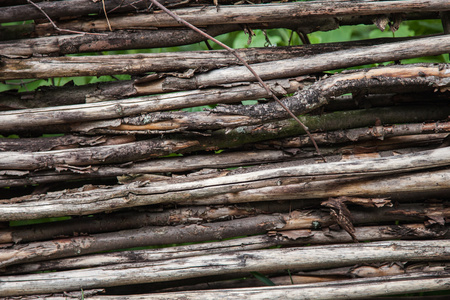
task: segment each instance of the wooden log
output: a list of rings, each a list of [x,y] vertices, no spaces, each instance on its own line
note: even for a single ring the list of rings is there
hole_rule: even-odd
[[[278,203],[265,202],[249,205],[219,206],[193,206],[176,209],[165,208],[157,209],[142,209],[135,211],[104,214],[61,221],[23,226],[14,226],[10,228],[0,230],[0,244],[7,243],[21,243],[90,234],[123,230],[148,226],[172,226],[207,223],[255,216],[260,214],[285,213],[296,210],[287,216],[283,216],[288,224],[288,229],[309,229],[314,228],[313,223],[317,222],[323,227],[327,227],[333,223],[327,211],[313,209],[305,211],[299,210],[312,205],[311,201],[290,201]],[[376,198],[372,199],[365,199],[368,203],[363,205],[371,207],[364,209],[352,208],[353,224],[362,224],[380,222],[391,222],[395,221],[414,222],[421,221],[442,223],[442,219],[450,216],[450,212],[445,203],[438,203],[419,205],[412,204],[408,206],[399,204],[394,208],[386,206],[392,206],[389,200]],[[362,205],[358,201],[357,205]]]
[[[450,154],[449,147],[420,152],[410,155],[399,155],[394,157],[371,159],[362,161],[340,162],[315,165],[296,166],[272,169],[190,182],[171,183],[167,182],[142,183],[138,182],[115,187],[94,189],[86,187],[74,192],[66,191],[58,191],[41,195],[30,195],[6,200],[1,203],[0,220],[4,221],[72,215],[83,215],[129,207],[163,203],[192,203],[204,205],[260,201],[334,197],[332,196],[363,196],[372,197],[377,194],[389,195],[400,192],[428,191],[450,188],[449,169],[437,171],[411,174],[359,181],[333,180],[323,180],[331,178],[344,178],[359,176],[371,176],[395,174],[446,166],[450,165]],[[309,182],[313,177],[316,181]]]
[[[55,18],[66,16],[75,16],[91,14],[97,14],[103,11],[102,3],[83,0],[72,0],[66,3],[60,3],[56,1],[46,1],[38,4],[40,8],[46,12],[50,17]],[[26,1],[19,0],[12,3],[9,0],[7,3],[12,6],[3,7],[0,14],[0,23],[8,22],[21,21],[35,19],[43,19],[44,17],[41,11]],[[143,2],[136,3],[128,1],[125,2],[121,0],[111,0],[104,4],[107,11],[124,12],[134,11],[137,9],[147,9],[147,3]],[[165,5],[176,2],[178,1],[165,0],[161,2]],[[41,2],[40,0],[32,2]]]
[[[162,29],[158,30],[145,30],[109,32],[95,35],[82,33],[76,34],[45,37],[33,39],[24,39],[0,42],[0,50],[4,56],[12,58],[24,58],[32,56],[49,55],[55,56],[76,53],[94,52],[112,50],[126,50],[131,48],[136,49],[169,47],[190,44],[205,41],[205,37],[189,29]],[[204,30],[210,35],[214,36],[234,31],[241,30],[240,26],[236,25],[222,25],[220,26],[210,26]]]
[[[232,289],[188,292],[159,293],[121,296],[121,299],[128,300],[140,299],[144,298],[149,299],[198,299],[199,297],[212,300],[221,297],[232,299],[240,299],[243,297],[250,299],[259,299],[267,297],[270,299],[290,299],[294,300],[299,299],[334,299],[338,298],[349,299],[360,299],[362,298],[409,293],[418,293],[434,291],[444,291],[448,289],[449,282],[448,277],[440,272],[430,274],[399,275],[386,277],[365,279],[355,279],[342,281],[311,284],[307,284],[289,285],[281,287],[271,287]],[[118,296],[93,296],[92,300],[113,299]],[[433,299],[445,300],[447,296],[433,296]],[[50,297],[49,300],[63,300],[63,298],[57,297]],[[399,297],[394,297],[389,299],[396,299]]]
[[[446,240],[436,241],[399,241],[381,242],[347,245],[333,245],[298,248],[256,250],[178,259],[162,261],[157,264],[151,263],[126,264],[122,266],[108,268],[104,267],[70,271],[23,275],[19,276],[2,276],[0,284],[0,295],[4,297],[8,296],[50,293],[83,289],[152,282],[156,282],[222,274],[230,274],[238,272],[267,271],[283,270],[289,268],[307,269],[328,268],[356,264],[361,262],[368,263],[391,261],[444,261],[450,259],[450,242]],[[441,274],[441,286],[443,278]],[[301,261],[297,257],[302,257]]]
[[[185,135],[174,136],[165,139],[155,138],[115,145],[110,145],[36,152],[20,152],[8,151],[0,152],[0,168],[4,170],[26,170],[64,168],[76,167],[129,162],[133,160],[140,161],[174,153],[190,153],[201,150],[213,150],[231,148],[254,142],[258,142],[278,138],[288,137],[297,134],[303,134],[304,130],[291,120],[257,125],[218,130],[203,136],[197,134],[189,136]],[[305,116],[300,119],[312,130],[328,130],[367,126],[374,124],[378,120],[388,124],[424,120],[436,120],[445,119],[450,113],[450,107],[430,106],[426,109],[413,106],[355,111],[334,113],[320,116]],[[108,134],[109,130],[88,130],[89,133],[98,132]],[[89,128],[95,124],[77,125],[80,127]],[[122,131],[122,133],[133,134],[133,131]],[[152,133],[146,130],[140,133]],[[105,122],[101,122],[101,126],[105,126]],[[112,131],[117,134],[117,129]],[[87,168],[84,172],[90,172]]]
[[[348,16],[341,16],[337,18],[329,16],[306,18],[291,18],[289,24],[285,23],[291,29],[304,34],[320,31],[327,31],[337,29],[342,26],[365,24],[370,25],[374,23],[374,19],[381,18],[378,16],[363,15],[357,16],[352,15]],[[23,24],[12,26],[8,26],[11,28],[0,28],[0,39],[16,39],[20,32],[21,38],[34,37],[58,34],[58,30],[55,29],[51,23],[43,23],[39,24]],[[111,17],[109,22],[113,30],[140,30],[145,29],[150,30],[158,28],[158,24],[148,19],[148,13],[146,18],[141,14],[137,14],[125,16]],[[58,27],[67,30],[75,30],[87,32],[100,32],[109,31],[108,23],[101,19],[93,17],[87,17],[76,21],[72,20],[57,20]],[[423,20],[440,19],[440,14],[436,11],[423,11],[421,12],[410,12],[402,13],[402,21],[411,20]],[[397,15],[386,15],[385,19],[394,22]],[[247,24],[253,28],[259,24]],[[150,14],[150,18],[154,17]]]
[[[450,77],[450,70],[444,70],[445,65],[435,68],[428,68],[425,66],[409,66],[398,66],[375,68],[368,70],[344,72],[319,81],[289,97],[282,99],[285,105],[295,114],[305,113],[322,106],[335,97],[347,93],[356,93],[363,90],[369,93],[374,93],[381,88],[386,92],[394,90],[402,92],[401,86],[414,89],[422,86],[424,87],[434,85],[436,91],[440,89],[444,91],[447,84],[447,77]],[[236,107],[227,107],[219,106],[212,111],[222,114],[242,115],[263,121],[284,118],[281,116],[288,116],[287,112],[277,102],[269,102],[271,103],[248,106]],[[248,120],[250,125],[252,120]]]
[[[325,282],[344,280],[354,278],[360,278],[377,277],[381,281],[382,277],[403,275],[405,274],[412,275],[441,272],[448,264],[444,263],[411,263],[411,268],[399,262],[387,264],[375,264],[363,266],[342,267],[342,268],[319,270],[317,272],[311,271],[305,271],[297,272],[294,270],[290,270],[287,275],[281,273],[275,274],[263,274],[268,278],[277,286],[283,286]],[[139,291],[135,294],[152,293],[160,293],[190,291],[245,288],[250,288],[268,286],[263,281],[249,276],[243,275],[247,277],[241,279],[201,282],[199,279],[199,283],[194,282],[191,284],[180,281],[156,284],[139,285]],[[122,287],[108,288],[108,294],[127,294],[128,286]],[[412,297],[404,299],[407,300],[417,300],[420,298]],[[385,300],[391,300],[399,299],[393,297]],[[444,298],[432,299],[435,300],[447,300]],[[312,275],[317,273],[321,275]],[[101,292],[96,294],[100,296]]]
[[[6,274],[16,274],[47,270],[64,270],[95,267],[126,263],[134,263],[147,261],[147,262],[164,260],[218,253],[227,253],[244,250],[253,250],[262,249],[279,245],[282,243],[294,243],[284,238],[265,235],[255,235],[257,236],[246,237],[222,241],[190,244],[189,245],[140,250],[134,250],[85,255],[77,257],[71,257],[31,263],[27,263],[9,266],[1,269],[1,273]]]
[[[382,67],[384,68],[351,72],[350,74],[339,74],[315,83],[298,92],[294,96],[283,98],[283,103],[296,115],[305,113],[322,106],[335,97],[349,92],[356,93],[362,90],[369,93],[378,91],[381,87],[385,91],[409,88],[416,89],[421,87],[440,86],[444,90],[445,83],[450,76],[450,72],[438,70],[444,66],[432,68],[408,65],[404,66]],[[111,129],[122,130],[173,130],[181,127],[187,130],[217,129],[221,127],[228,127],[247,126],[289,117],[287,111],[276,102],[244,106],[219,106],[212,110],[213,114],[209,112],[201,112],[189,113],[185,112],[161,113],[150,113],[140,117],[122,119],[121,124]],[[237,116],[246,116],[242,120]]]
[[[7,91],[1,94],[1,105],[7,110],[59,106],[100,102],[107,101],[130,98],[139,96],[148,95],[147,84],[133,80],[124,80],[124,81],[89,84],[81,86],[47,87],[42,87],[40,91],[28,92],[9,95]],[[268,96],[265,90],[261,88],[258,84],[250,83],[243,83],[234,87],[198,90],[181,93],[152,96],[152,100],[157,105],[161,105],[158,110],[166,110],[165,106],[170,109],[199,106],[218,103],[235,103],[244,100],[263,98]],[[313,77],[308,76],[296,79],[267,81],[267,83],[278,96],[283,96],[286,92],[291,93],[295,92],[298,88],[311,83]],[[226,94],[225,90],[231,92]]]
[[[183,72],[190,69],[205,71],[211,69],[221,68],[233,65],[242,65],[239,61],[226,50],[213,50],[211,51],[194,51],[159,53],[149,53],[93,56],[72,56],[18,59],[2,58],[2,65],[0,65],[0,80],[35,78],[44,78],[72,76],[95,76],[117,74],[142,74],[146,72]],[[249,64],[299,57],[307,56],[359,47],[407,40],[412,38],[380,38],[376,39],[336,43],[318,44],[311,44],[285,47],[253,48],[236,49],[237,53]]]
[[[411,12],[432,11],[442,11],[449,10],[450,7],[445,0],[433,0],[426,4],[419,0],[411,0],[406,3],[400,4],[394,1],[389,1],[381,3],[377,1],[366,1],[363,3],[355,3],[351,1],[340,1],[325,5],[319,2],[299,3],[268,4],[260,5],[240,5],[238,10],[234,6],[222,5],[219,11],[213,6],[194,8],[177,9],[176,11],[179,16],[189,22],[197,26],[217,24],[249,24],[265,22],[276,22],[283,21],[287,18],[317,17],[330,16],[361,15],[368,15],[387,14]],[[140,21],[147,26],[165,27],[174,26],[180,26],[177,22],[162,12],[158,11],[150,15],[143,16]],[[23,20],[23,16],[15,14],[8,18],[7,16],[20,9],[28,8],[30,14],[25,19],[42,18],[41,14],[37,13],[35,8],[31,8],[28,5],[24,7],[14,7],[5,8],[4,13],[0,14],[0,21],[3,22]],[[63,5],[59,6],[53,5],[51,8],[44,7],[55,17],[60,17],[73,14],[72,10],[81,8],[72,8],[69,10]],[[61,11],[52,13],[57,7]],[[77,15],[86,13],[76,12]]]
[[[113,252],[109,254],[87,254],[101,251],[115,250],[113,243],[109,242],[106,235],[94,235],[93,239],[86,237],[72,238],[69,243],[65,240],[59,240],[37,243],[31,243],[26,246],[18,246],[1,252],[2,259],[13,257],[1,262],[5,273],[12,274],[51,270],[64,270],[95,267],[129,263],[153,262],[168,259],[197,256],[218,253],[228,253],[241,250],[264,249],[270,247],[283,245],[290,246],[337,243],[352,243],[352,238],[345,230],[335,231],[330,231],[325,227],[323,231],[311,230],[270,231],[268,235],[261,235],[233,240],[172,247],[159,249]],[[427,228],[422,224],[409,224],[400,226],[394,225],[370,226],[355,227],[355,235],[362,241],[380,241],[406,239],[417,239],[446,238],[450,235],[446,231],[446,227],[431,229]],[[122,231],[117,237],[123,237],[133,241],[128,247],[136,246],[151,245],[161,242],[160,238],[153,240],[154,234],[149,230],[144,230],[138,231],[128,231],[128,237]],[[205,235],[205,231],[199,225],[197,229],[192,226],[186,230],[186,234],[191,235],[191,229],[198,230],[198,240],[206,241],[212,238]],[[183,241],[179,235],[173,237],[174,228],[167,228],[167,237],[164,242],[179,243]],[[230,226],[238,227],[241,231],[240,235],[251,232],[237,222],[228,222]],[[81,257],[72,257],[77,250],[81,250],[76,255]],[[299,226],[286,224],[285,228]],[[133,240],[136,235],[141,241],[139,242]],[[208,225],[212,230],[214,226]],[[147,232],[147,238],[143,237]]]
[[[69,122],[81,122],[91,120],[91,121],[121,117],[131,115],[139,114],[143,112],[178,109],[188,107],[214,104],[219,102],[232,103],[252,99],[256,99],[267,96],[266,91],[257,84],[252,84],[235,87],[230,89],[224,88],[220,88],[204,90],[197,90],[185,92],[143,97],[126,99],[118,101],[109,101],[76,105],[68,105],[52,107],[21,110],[5,112],[0,112],[1,132],[8,130],[16,133],[22,128],[33,127],[47,125],[65,124]],[[287,91],[293,92],[304,84],[295,80],[277,80],[269,83],[269,84],[279,96]],[[11,121],[20,117],[22,126],[16,124],[16,126],[7,126],[6,123],[7,118]],[[146,94],[145,86],[140,86],[140,94]],[[93,99],[98,99],[95,95]],[[32,122],[30,118],[35,119]],[[30,126],[26,125],[31,122]]]
[[[192,172],[204,169],[220,169],[234,167],[257,165],[267,163],[277,163],[289,161],[295,161],[299,164],[315,163],[313,150],[309,149],[310,141],[306,134],[297,138],[290,138],[259,143],[254,145],[255,150],[223,152],[218,155],[186,155],[181,157],[161,158],[138,162],[128,165],[101,165],[82,167],[58,165],[55,169],[27,171],[21,170],[4,170],[0,176],[0,186],[9,187],[84,179],[88,180],[122,177],[120,181],[125,182],[129,179],[135,181],[156,180],[155,174],[159,174],[169,172],[175,174],[182,172]],[[389,151],[401,149],[402,153],[418,151],[418,146],[426,148],[420,150],[431,149],[430,147],[442,145],[449,133],[441,133],[401,136],[396,134],[409,134],[422,131],[439,132],[449,131],[447,122],[438,123],[396,125],[333,131],[312,134],[315,140],[319,145],[331,143],[353,142],[357,144],[332,147],[326,146],[321,146],[322,155],[327,156],[327,161],[339,161],[343,159],[349,159],[355,155],[372,153],[373,157],[392,155]],[[59,144],[47,143],[38,138],[30,141],[31,145],[26,143],[26,139],[5,139],[15,143],[1,143],[4,151],[12,151],[11,147],[19,147],[24,151],[40,150],[44,147],[51,147],[47,150],[63,147]],[[82,143],[90,141],[103,143],[103,139],[86,139],[81,139]],[[80,139],[67,136],[69,142],[79,143]],[[69,148],[76,144],[63,146]],[[60,138],[50,139],[57,142]],[[275,150],[280,148],[281,147],[285,150]],[[301,151],[296,148],[302,147]],[[216,175],[220,176],[221,172]]]
[[[373,1],[366,1],[365,5],[356,5],[350,1],[339,1],[345,3],[336,3],[325,5],[316,2],[304,3],[263,4],[241,5],[236,10],[236,6],[226,5],[221,5],[221,9],[217,11],[214,6],[208,6],[185,8],[175,10],[178,16],[196,26],[204,26],[222,24],[248,24],[252,26],[262,23],[278,23],[290,19],[296,29],[307,34],[316,31],[326,31],[339,28],[340,26],[362,24],[372,24],[378,14],[386,14],[389,19],[391,14],[396,14],[395,10],[400,8],[393,2],[383,6]],[[113,16],[109,18],[110,24],[114,30],[175,27],[181,26],[175,20],[161,11],[157,11],[153,14],[138,14],[123,16]],[[59,27],[64,29],[88,32],[101,32],[110,30],[106,20],[98,18],[94,20],[73,20],[58,22]],[[439,8],[450,8],[441,0],[440,4],[434,3],[421,10],[419,3],[413,4],[402,11],[403,20],[409,20],[411,15],[417,18],[417,14],[434,13],[434,17],[438,18]],[[49,26],[44,23],[45,28],[37,28],[38,31],[45,31]],[[370,7],[375,10],[370,11],[365,9]]]

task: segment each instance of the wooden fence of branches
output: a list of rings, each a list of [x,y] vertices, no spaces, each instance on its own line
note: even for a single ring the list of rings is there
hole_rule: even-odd
[[[209,38],[184,26],[157,6],[156,0],[69,0],[61,1],[1,0],[0,5],[0,152],[0,297],[61,299],[74,298],[105,299],[350,299],[440,291],[445,298],[450,290],[450,229],[446,222],[450,217],[450,64],[450,4],[448,0],[370,1],[245,2],[160,0],[160,4],[212,37],[242,30],[251,38],[257,28],[264,31],[267,46],[271,43],[266,30],[282,27],[303,42],[299,45],[212,51],[211,41],[205,43],[210,50],[147,53],[152,49],[206,42]],[[310,44],[309,34],[364,24],[395,32],[407,21],[437,20],[443,24],[441,33],[403,37],[343,40],[338,42]],[[255,77],[236,55],[249,63],[259,78]],[[308,130],[290,116],[293,112]],[[410,63],[413,58],[422,58],[420,63]],[[260,78],[270,90],[261,87]],[[271,95],[279,97],[284,108]]]

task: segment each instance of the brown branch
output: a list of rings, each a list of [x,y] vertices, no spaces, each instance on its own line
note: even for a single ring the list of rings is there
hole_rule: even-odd
[[[418,90],[427,90],[439,88],[445,90],[445,78],[449,77],[444,70],[439,71],[439,67],[427,67],[407,65],[398,67],[384,67],[380,69],[374,69],[338,74],[326,79],[320,80],[298,92],[293,96],[282,99],[285,106],[289,108],[291,113],[298,115],[309,112],[326,104],[337,96],[351,92],[355,94],[359,92],[376,93],[382,88],[384,92],[394,91],[398,92]],[[119,130],[162,130],[172,130],[182,127],[186,130],[219,129],[225,127],[233,127],[254,125],[262,123],[286,118],[288,116],[284,110],[279,109],[276,103],[254,105],[228,106],[220,105],[211,111],[216,114],[208,112],[187,113],[183,112],[165,113],[151,113],[137,117],[123,119],[120,126],[112,128]],[[311,140],[312,135],[306,132]],[[313,146],[316,141],[312,140]]]
[[[445,292],[450,281],[448,272],[437,270],[434,272],[418,273],[402,275],[365,278],[341,280],[336,281],[324,280],[326,282],[292,284],[290,278],[288,284],[277,287],[270,286],[243,288],[229,288],[219,289],[223,285],[219,285],[217,290],[209,290],[209,288],[214,288],[206,284],[207,290],[197,290],[179,291],[167,290],[167,292],[156,293],[152,290],[148,290],[149,294],[127,295],[120,298],[124,300],[136,300],[144,298],[149,298],[161,300],[169,298],[176,300],[195,299],[202,298],[206,299],[229,298],[262,299],[260,298],[279,299],[315,299],[319,298],[328,299],[357,299],[380,296],[439,291]],[[111,300],[118,296],[93,296],[91,300]],[[404,297],[406,300],[427,299],[421,296]],[[446,300],[448,296],[431,296],[433,300]],[[382,299],[391,300],[397,300],[398,296],[393,297],[382,297]],[[239,283],[234,280],[235,285]],[[249,276],[243,273],[242,276]],[[260,281],[257,286],[261,285]]]
[[[434,0],[428,3],[424,3],[420,0],[410,0],[406,3],[401,4],[394,2],[364,1],[364,3],[355,3],[351,1],[342,1],[324,4],[319,2],[295,3],[278,3],[258,5],[241,5],[238,10],[235,5],[221,5],[219,11],[207,1],[196,1],[195,4],[206,4],[195,8],[178,10],[184,13],[182,18],[189,18],[188,22],[201,18],[207,18],[214,24],[223,24],[224,16],[235,22],[244,24],[265,21],[270,22],[276,19],[284,19],[305,18],[325,16],[355,16],[381,14],[403,13],[428,11],[434,12],[445,11],[449,9],[448,1],[442,0]],[[79,0],[72,3],[50,3],[55,1],[46,1],[40,6],[47,11],[51,17],[78,16],[96,13],[102,10],[101,3]],[[0,23],[34,19],[38,19],[42,16],[26,5],[3,8],[0,12]],[[105,1],[107,11],[116,8],[115,12],[129,12],[148,8],[146,1],[127,1],[122,6],[123,0],[111,0]],[[166,1],[162,3],[168,7],[181,1]]]
[[[430,87],[434,89],[445,91],[446,84],[443,79],[450,76],[447,72],[447,65],[443,65],[429,68],[425,65],[402,65],[398,66],[392,66],[362,70],[344,72],[319,81],[312,85],[298,92],[293,96],[284,98],[283,101],[288,108],[293,112],[297,114],[305,113],[322,106],[335,97],[350,92],[355,93],[359,91],[367,93],[376,93],[382,88],[385,93],[396,91],[396,92],[409,91],[408,89],[415,89],[420,91],[422,87],[426,89]],[[280,110],[272,103],[258,105],[234,107],[219,106],[212,111],[222,114],[228,114],[242,115],[262,121],[277,119],[286,113]]]
[[[197,69],[203,72],[213,69],[223,68],[239,64],[235,57],[225,50],[207,51],[171,52],[163,53],[147,53],[92,56],[73,56],[19,59],[2,58],[2,64],[0,68],[0,80],[59,77],[81,76],[93,76],[123,74],[142,74],[148,72],[184,72],[190,69]],[[394,41],[401,41],[405,38],[389,39],[384,38],[340,43],[317,44],[286,47],[250,48],[236,49],[240,56],[250,64],[300,57],[311,56],[324,53],[343,50],[372,45],[390,43]],[[1,98],[6,97],[4,92]]]
[[[36,4],[32,1],[30,0],[28,0],[26,1],[35,7],[47,18],[54,28],[56,30],[62,32],[74,33],[78,34],[82,34],[101,35],[105,35],[100,33],[95,33],[83,32],[66,29],[62,29],[57,26],[49,16],[40,6]]]
[[[351,245],[335,245],[257,250],[240,251],[160,261],[156,264],[153,262],[134,265],[126,264],[109,267],[91,268],[80,270],[34,274],[30,274],[22,276],[6,276],[2,278],[2,288],[0,296],[9,296],[79,290],[81,286],[86,289],[109,286],[168,281],[205,276],[234,274],[240,272],[265,271],[263,270],[278,271],[288,268],[305,270],[345,266],[363,263],[406,261],[444,261],[449,260],[450,254],[448,250],[450,243],[447,239],[435,241],[398,241],[366,243]],[[438,279],[434,288],[444,289],[450,282],[449,277],[432,273],[427,275]],[[269,287],[271,291],[280,291],[275,298],[286,297],[286,291]],[[305,288],[298,286],[296,291],[304,295]],[[224,298],[229,296],[230,290],[218,298]],[[167,295],[162,299],[173,298],[175,294]],[[384,293],[377,284],[378,295]],[[222,292],[214,291],[214,298]],[[187,293],[183,292],[182,300],[186,298]],[[342,281],[338,281],[338,286],[342,286]],[[367,295],[366,286],[363,292]],[[240,296],[242,291],[236,291]],[[414,289],[409,285],[408,290]],[[340,255],[335,255],[338,250]]]
[[[227,149],[250,143],[259,142],[276,138],[288,137],[305,132],[293,121],[289,120],[260,125],[218,130],[208,134],[208,136],[190,135],[172,136],[166,139],[154,138],[118,145],[100,146],[43,152],[0,152],[0,168],[4,170],[31,170],[45,168],[84,166],[102,164],[121,163],[133,160],[143,160],[173,153],[189,153],[200,150]],[[439,106],[429,106],[425,109],[416,106],[404,107],[389,108],[391,109],[382,108],[333,113],[320,116],[305,116],[301,118],[315,130],[326,129],[331,131],[341,128],[351,128],[375,125],[377,118],[388,124],[397,123],[406,123],[421,120],[437,120],[444,119],[448,116],[450,108]]]
[[[97,1],[73,0],[69,3],[54,1],[43,1],[39,5],[42,10],[46,11],[49,16],[53,18],[58,18],[66,16],[77,16],[86,15],[94,13],[97,13],[102,10],[102,5]],[[42,18],[42,11],[36,11],[36,7],[30,4],[28,6],[29,0],[22,0],[19,6],[16,0],[13,6],[5,7],[0,10],[0,23],[23,21]],[[116,12],[129,12],[134,11],[137,9],[147,9],[147,3],[143,1],[126,0],[124,4],[124,0],[108,0],[106,3],[106,10],[117,8]]]
[[[99,179],[115,179],[119,176],[119,182],[124,183],[135,181],[143,181],[170,180],[171,177],[158,175],[167,172],[175,174],[197,171],[201,173],[203,168],[210,173],[211,177],[220,176],[221,172],[211,172],[211,169],[217,169],[246,166],[246,170],[252,170],[251,164],[254,168],[263,167],[259,164],[271,163],[271,168],[288,164],[307,164],[316,162],[313,155],[314,149],[303,148],[302,150],[289,148],[282,150],[260,150],[268,147],[263,145],[256,145],[256,150],[225,153],[218,155],[198,155],[150,160],[143,162],[135,162],[129,165],[101,165],[81,167],[62,165],[53,170],[36,170],[32,172],[28,171],[14,170],[3,171],[0,177],[0,187],[26,186],[58,182],[64,182],[83,179],[86,183],[95,182]],[[393,151],[404,154],[431,149],[442,145],[447,134],[445,136],[425,137],[421,139],[414,138],[414,141],[401,141],[391,142],[388,137],[385,146],[383,142],[377,143],[339,147],[322,146],[322,151],[330,161],[383,157],[392,155]],[[195,172],[188,175],[197,176]]]
[[[190,30],[184,30],[178,29],[145,30],[125,31],[118,31],[103,33],[102,36],[89,34],[75,35],[63,35],[37,38],[35,39],[23,39],[12,41],[4,41],[0,43],[0,51],[3,56],[16,58],[21,57],[37,56],[41,54],[62,55],[72,53],[97,52],[97,51],[154,48],[166,47],[184,45],[204,41],[206,38]],[[217,35],[234,31],[240,30],[240,26],[236,25],[226,25],[224,26],[210,26],[205,29],[212,35]]]
[[[110,19],[109,21],[107,10],[106,12],[105,0],[102,0],[103,11],[104,11],[105,16],[108,26],[109,30],[112,31],[113,31],[110,23]]]
[[[235,9],[231,6],[226,7],[226,10],[237,12],[242,15],[245,14],[248,16],[244,23],[249,25],[254,29],[262,20],[267,23],[278,23],[288,19],[290,21],[284,23],[286,27],[303,35],[313,32],[337,29],[342,26],[351,25],[365,24],[369,25],[373,24],[374,16],[343,16],[339,18],[328,16],[324,16],[312,18],[308,17],[304,18],[292,17],[292,12],[286,11],[283,13],[277,14],[273,7],[266,4],[261,5],[257,5],[247,6],[246,11],[242,13],[243,6]],[[136,14],[132,15],[111,17],[110,21],[116,30],[123,30],[161,28],[179,26],[179,23],[167,15],[155,13],[156,14]],[[183,11],[177,10],[178,15],[198,27],[211,25],[235,23],[235,21],[222,11],[215,12],[216,22],[212,22],[212,17],[205,15],[212,12],[209,7],[201,7]],[[101,19],[90,18],[64,21],[59,22],[60,27],[74,30],[87,31],[107,31],[108,25]],[[414,13],[406,13],[402,14],[405,20],[430,19],[439,19],[439,13],[422,11]],[[28,30],[26,34],[34,33],[35,35],[40,36],[44,33],[49,33],[49,26],[46,24],[38,24],[34,31]],[[256,16],[254,8],[259,7],[263,8],[267,11],[272,11],[272,15],[266,14],[266,17]],[[283,2],[282,6],[291,5]]]
[[[213,41],[230,52],[232,54],[249,70],[261,85],[266,90],[267,94],[271,96],[279,105],[285,109],[288,114],[303,128],[310,138],[318,154],[326,163],[326,159],[322,155],[317,145],[305,124],[298,119],[298,117],[283,103],[280,100],[271,90],[264,82],[261,78],[249,64],[233,49],[191,24],[182,19],[172,12],[166,8],[166,7],[155,0],[150,0],[153,4],[161,9],[173,18],[186,26]]]
[[[0,220],[5,221],[23,219],[32,219],[72,215],[87,215],[99,212],[117,210],[123,208],[165,203],[205,205],[262,201],[322,198],[341,196],[359,196],[364,197],[385,196],[393,193],[428,192],[448,189],[450,184],[448,178],[450,174],[448,169],[426,172],[427,169],[449,166],[449,148],[441,148],[407,155],[399,155],[391,157],[351,161],[335,162],[327,164],[317,164],[283,167],[221,177],[198,180],[192,179],[157,182],[137,182],[113,187],[92,189],[91,185],[71,192],[60,191],[44,194],[24,196],[1,201]],[[418,173],[395,176],[391,174],[417,171],[422,170]],[[380,178],[366,179],[370,176],[389,175]],[[360,178],[351,180],[350,177]],[[310,181],[313,177],[317,181]]]
[[[69,242],[65,239],[30,243],[11,247],[0,252],[0,266],[10,272],[37,271],[88,268],[108,265],[113,268],[117,264],[140,263],[150,263],[167,259],[199,256],[214,253],[229,253],[236,250],[253,249],[261,249],[278,245],[293,245],[349,243],[353,241],[344,230],[330,231],[326,228],[322,230],[299,230],[275,231],[270,228],[282,227],[281,219],[274,216],[259,216],[238,220],[180,227],[144,227],[140,229],[116,232],[71,238]],[[421,224],[407,224],[402,226],[391,225],[356,227],[355,234],[360,240],[369,241],[382,241],[394,239],[415,240],[437,238],[442,239],[448,237],[448,227],[430,229]],[[140,251],[128,251],[124,253],[112,253],[108,255],[85,255],[101,251],[115,250],[127,247],[205,241],[221,237],[263,233],[269,232],[268,236],[259,236],[238,239],[230,243],[225,242],[207,243],[195,245]],[[80,255],[84,257],[76,258],[60,259]]]
[[[254,217],[260,214],[278,214],[271,217],[277,221],[280,215],[286,224],[283,230],[306,229],[316,229],[313,224],[318,223],[318,227],[325,228],[335,223],[331,218],[328,213],[320,209],[303,209],[312,203],[299,201],[284,201],[277,203],[271,203],[267,202],[219,207],[211,206],[193,206],[177,208],[165,208],[161,211],[143,208],[135,211],[101,214],[88,217],[80,217],[69,220],[24,226],[16,226],[0,231],[0,244],[13,243],[17,244],[55,239],[63,237],[70,237],[124,230],[149,226],[173,226],[210,223],[227,220],[235,220],[236,227],[241,218]],[[377,198],[357,198],[345,197],[350,199],[354,204],[350,210],[355,224],[364,225],[375,223],[416,222],[423,222],[443,225],[444,219],[450,217],[449,202],[417,204],[404,204],[400,203],[393,207],[389,200]],[[364,208],[354,206],[363,204]],[[268,216],[266,220],[271,220]]]

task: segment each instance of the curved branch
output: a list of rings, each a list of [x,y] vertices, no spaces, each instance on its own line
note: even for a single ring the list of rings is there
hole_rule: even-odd
[[[328,101],[343,94],[360,92],[365,93],[376,93],[381,90],[385,93],[392,91],[396,91],[427,90],[432,89],[445,91],[450,82],[450,65],[444,64],[440,65],[401,65],[375,68],[359,71],[350,71],[335,75],[329,78],[321,80],[309,86],[298,92],[293,96],[287,97],[282,100],[290,110],[296,114],[302,114],[310,111],[328,103]],[[221,115],[228,114],[245,116],[251,118],[247,120],[247,125],[279,119],[287,118],[288,114],[282,109],[280,109],[277,103],[271,102],[271,103],[247,106],[219,106],[212,111]]]

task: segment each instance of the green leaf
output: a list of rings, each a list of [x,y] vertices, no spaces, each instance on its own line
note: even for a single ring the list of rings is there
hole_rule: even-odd
[[[255,278],[259,280],[265,284],[269,286],[276,286],[276,284],[265,276],[258,272],[250,272]]]

